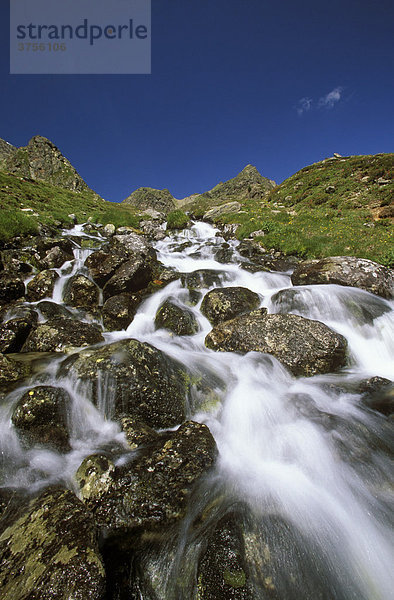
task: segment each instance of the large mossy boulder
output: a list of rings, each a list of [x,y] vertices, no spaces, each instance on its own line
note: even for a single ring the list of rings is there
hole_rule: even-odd
[[[311,376],[317,374],[333,372],[345,365],[346,361],[347,342],[345,338],[322,323],[291,314],[267,314],[266,309],[260,309],[219,324],[206,336],[205,343],[208,348],[218,351],[230,351],[244,353],[253,351],[271,354],[275,357],[295,375]]]
[[[97,325],[66,318],[58,317],[49,320],[39,325],[34,331],[30,333],[22,349],[23,352],[68,352],[81,347],[95,344],[104,341],[99,328]]]
[[[229,320],[243,313],[249,312],[257,308],[260,303],[260,298],[258,294],[244,287],[227,287],[225,288],[217,288],[207,293],[204,297],[201,306],[201,311],[208,319],[214,325],[221,322]]]
[[[94,520],[82,502],[70,490],[50,489],[31,501],[26,511],[17,520],[2,531],[0,535],[0,587],[2,600],[81,600],[102,600],[105,589],[105,573],[97,542],[97,535]]]
[[[191,335],[195,334],[199,330],[198,322],[192,311],[180,306],[168,299],[159,308],[155,317],[155,324],[156,328],[163,328],[169,330],[178,336]]]
[[[186,512],[188,499],[195,483],[213,464],[217,451],[215,442],[207,426],[188,420],[175,431],[162,436],[144,452],[137,454],[134,461],[125,465],[115,467],[111,460],[101,455],[87,457],[78,470],[76,478],[81,490],[81,496],[99,524],[109,529],[112,533],[118,530],[122,533],[139,528],[166,530],[169,526],[183,518]]]
[[[301,262],[294,271],[291,278],[293,285],[324,284],[335,284],[347,286],[357,287],[387,299],[394,298],[394,271],[377,263],[370,260],[359,258],[343,256],[337,257],[330,257],[317,260],[310,260]]]
[[[93,309],[98,308],[100,292],[96,284],[87,277],[81,274],[78,274],[73,276],[68,280],[64,290],[63,299],[65,303],[76,308]]]
[[[110,331],[114,331],[127,329],[128,325],[132,322],[138,307],[141,301],[141,295],[128,293],[124,293],[113,296],[106,300],[103,306],[102,311],[103,322],[106,329]]]
[[[67,416],[70,409],[71,399],[69,395],[64,389],[47,386],[39,386],[29,390],[24,393],[18,402],[13,412],[12,421],[21,438],[29,444],[39,444],[48,446],[62,452],[66,452],[70,450]]]
[[[36,302],[45,298],[52,298],[54,288],[56,281],[60,278],[57,272],[53,270],[43,270],[34,277],[27,285],[27,299],[32,302]]]
[[[128,339],[97,348],[84,350],[68,358],[62,365],[61,374],[70,376],[87,387],[89,396],[96,405],[102,393],[102,388],[105,382],[107,402],[105,409],[106,417],[119,419],[124,416],[134,417],[152,427],[161,428],[171,427],[183,421],[186,415],[186,400],[188,392],[188,376],[182,365],[149,344],[133,339]]]

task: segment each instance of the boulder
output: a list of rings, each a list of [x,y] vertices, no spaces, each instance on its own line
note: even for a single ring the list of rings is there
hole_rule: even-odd
[[[42,260],[42,265],[47,269],[60,268],[66,261],[70,261],[74,259],[74,255],[66,252],[58,246],[54,246],[46,252],[45,256]]]
[[[102,310],[103,322],[106,329],[110,331],[114,331],[127,329],[128,325],[132,322],[138,307],[141,301],[141,297],[137,294],[123,293],[111,297],[105,301]]]
[[[76,477],[84,501],[93,514],[97,523],[109,529],[112,533],[118,530],[122,533],[138,528],[167,530],[170,525],[184,517],[187,507],[187,502],[194,484],[213,464],[217,453],[216,444],[207,426],[188,420],[176,430],[160,437],[154,446],[137,455],[132,463],[115,467],[111,460],[101,456],[96,456],[86,458],[78,470]],[[92,477],[92,472],[96,472],[96,484]]]
[[[43,299],[44,298],[51,298],[53,294],[54,286],[59,277],[58,273],[53,270],[43,270],[34,277],[27,285],[27,299],[31,302],[35,302]]]
[[[222,285],[223,277],[225,277],[224,273],[219,271],[207,269],[200,269],[202,270],[197,270],[190,273],[186,273],[181,275],[181,279],[182,285],[190,289],[200,289],[213,287]]]
[[[114,224],[108,223],[103,228],[103,234],[108,237],[110,237],[114,235],[116,230],[116,228]]]
[[[73,250],[75,246],[72,242],[68,237],[58,238],[42,237],[38,239],[35,248],[42,259],[46,257],[50,251],[56,248],[60,249],[62,252],[68,256],[68,260],[72,260],[74,257]]]
[[[99,328],[97,325],[60,317],[56,317],[38,325],[35,331],[30,333],[22,349],[22,352],[66,352],[71,351],[77,348],[94,344],[104,341]]]
[[[25,251],[17,250],[9,249],[11,250],[4,250],[1,254],[2,263],[4,269],[14,274],[17,274],[23,277],[33,271],[33,266],[37,266],[37,264],[34,260],[33,256],[30,255],[29,251]]]
[[[260,303],[260,298],[258,294],[244,287],[229,287],[225,288],[216,288],[208,292],[204,297],[201,306],[201,311],[208,319],[211,323],[215,325],[219,323],[233,318],[241,314],[252,311],[258,307]]]
[[[85,262],[85,266],[89,269],[89,273],[96,284],[102,288],[115,272],[117,268],[121,266],[125,262],[126,258],[112,251],[98,250],[88,256]]]
[[[23,363],[18,362],[9,358],[0,353],[0,385],[5,388],[10,385],[19,380],[29,375],[31,371],[30,365]]]
[[[322,323],[292,314],[267,314],[265,309],[260,309],[216,325],[206,338],[205,343],[208,348],[219,351],[231,351],[243,353],[254,351],[271,354],[276,358],[295,375],[309,376],[336,371],[346,364],[347,341],[344,337],[336,333]]]
[[[361,382],[358,390],[361,394],[361,399],[364,405],[371,409],[381,413],[385,416],[390,417],[394,412],[394,382],[384,378],[376,376],[368,379]]]
[[[18,319],[10,319],[4,324],[0,326],[0,352],[5,353],[15,353],[20,351],[28,336],[32,328],[34,321],[23,318]]]
[[[291,278],[293,285],[324,284],[336,284],[346,286],[357,287],[387,299],[394,298],[394,274],[393,270],[372,261],[364,259],[352,257],[341,256],[339,257],[330,257],[317,260],[310,260],[301,262],[294,271]]]
[[[49,489],[30,502],[26,511],[13,523],[4,529],[0,536],[0,584],[2,600],[87,600],[102,600],[105,590],[105,573],[97,542],[97,534],[94,521],[82,502],[71,491],[59,489]]]
[[[214,221],[219,218],[226,214],[233,213],[237,213],[241,210],[242,206],[239,202],[235,201],[230,202],[216,206],[208,210],[203,216],[203,220],[210,221]]]
[[[177,336],[192,335],[196,333],[199,329],[198,322],[192,311],[181,307],[168,299],[159,307],[155,317],[155,324],[156,328],[162,328],[170,330]]]
[[[100,292],[96,284],[92,282],[89,278],[81,274],[78,274],[71,277],[66,284],[63,296],[63,301],[67,304],[74,307],[88,309],[98,308]]]
[[[141,446],[147,445],[157,441],[159,434],[155,430],[144,423],[131,417],[125,417],[121,419],[121,424],[122,430],[125,434],[126,441],[129,448],[133,450]]]
[[[184,421],[186,413],[186,397],[188,393],[188,376],[182,365],[149,344],[140,342],[133,338],[112,343],[102,347],[85,350],[68,358],[62,365],[61,374],[69,376],[88,386],[89,396],[95,404],[98,404],[104,385],[106,390],[107,405],[104,409],[108,418],[130,416],[152,427],[161,428],[171,427]]]
[[[72,313],[67,309],[65,307],[54,302],[44,300],[44,301],[39,302],[36,306],[39,310],[42,316],[46,319],[51,319],[59,317],[66,318],[72,318]]]
[[[103,291],[104,301],[111,297],[123,293],[131,293],[139,291],[146,287],[149,283],[152,277],[152,270],[150,262],[146,258],[141,256],[128,260],[122,264],[104,286]]]
[[[10,303],[19,298],[23,297],[25,293],[25,285],[22,279],[17,275],[11,272],[1,271],[0,274],[0,306]]]
[[[64,389],[47,386],[39,386],[29,390],[24,393],[18,402],[13,412],[12,421],[15,427],[23,440],[30,444],[41,444],[55,449],[61,452],[66,452],[70,450],[69,439],[69,435],[67,423],[67,415],[71,402],[69,395]]]

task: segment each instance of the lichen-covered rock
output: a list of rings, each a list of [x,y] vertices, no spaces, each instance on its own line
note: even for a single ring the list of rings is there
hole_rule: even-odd
[[[113,532],[117,530],[124,531],[142,527],[146,529],[165,529],[173,523],[180,520],[185,514],[188,500],[193,485],[213,464],[217,451],[215,442],[209,430],[205,425],[188,421],[177,430],[159,438],[153,448],[148,447],[146,451],[137,455],[133,463],[113,468],[112,461],[88,457],[78,471],[77,477],[81,490],[81,494],[99,524],[108,528]],[[97,472],[97,484],[92,481],[91,472]],[[88,459],[96,466],[89,468]],[[97,460],[101,461],[97,468]]]
[[[123,293],[111,297],[106,300],[102,309],[103,322],[106,329],[110,331],[114,331],[126,329],[133,319],[141,300],[141,296],[137,294]]]
[[[13,273],[5,271],[0,271],[0,305],[4,305],[10,303],[19,298],[23,297],[25,293],[25,285],[22,279],[17,275]]]
[[[71,277],[66,284],[63,296],[63,301],[68,305],[79,308],[93,309],[98,307],[100,293],[98,286],[85,276],[81,274],[78,274]]]
[[[63,249],[58,246],[54,246],[46,252],[45,256],[42,260],[42,265],[47,269],[60,268],[66,261],[70,261],[74,259],[74,257],[72,253],[65,252]]]
[[[18,250],[10,249],[8,250],[4,250],[1,252],[1,256],[3,268],[12,273],[20,275],[22,277],[32,272],[34,266],[35,266],[33,257],[30,255],[29,251],[23,250],[24,251]]]
[[[230,513],[219,521],[207,542],[207,548],[198,567],[197,580],[197,600],[253,600],[258,598],[253,589],[248,571],[242,527],[242,520],[237,513]]]
[[[72,318],[72,313],[67,309],[63,306],[55,302],[43,300],[36,305],[37,308],[45,319],[51,319],[59,317],[66,318]]]
[[[330,257],[317,260],[310,260],[301,262],[295,270],[291,277],[293,285],[322,284],[335,284],[347,286],[357,287],[387,299],[394,298],[394,271],[370,260],[352,257],[340,256],[338,257]]]
[[[29,375],[31,371],[31,367],[28,364],[15,361],[10,358],[0,354],[0,385],[2,389],[6,389],[10,385],[19,380]]]
[[[102,288],[121,265],[126,261],[126,257],[120,255],[112,251],[100,249],[88,256],[85,262],[85,265],[89,270],[90,275],[95,282]]]
[[[105,574],[102,560],[98,549],[97,538],[94,521],[82,502],[71,491],[49,489],[30,502],[28,509],[12,524],[7,527],[0,535],[0,587],[2,600],[87,600],[102,600],[105,589]]]
[[[72,260],[74,257],[73,250],[75,246],[73,244],[71,240],[67,237],[55,238],[41,236],[38,240],[35,246],[35,248],[39,254],[42,259],[45,259],[50,251],[54,249],[59,249],[68,256],[68,260]]]
[[[35,331],[30,333],[22,349],[23,352],[67,352],[80,347],[91,345],[104,341],[98,326],[96,325],[65,318],[58,317],[48,320],[47,322],[39,324]]]
[[[53,270],[49,270],[45,269],[36,275],[27,285],[27,299],[32,302],[36,302],[45,298],[51,298],[53,294],[54,286],[59,277],[58,273]]]
[[[205,340],[206,346],[214,350],[239,352],[243,353],[254,351],[272,354],[295,375],[311,376],[315,374],[333,372],[346,364],[347,341],[344,337],[334,332],[321,322],[308,319],[292,314],[267,314],[265,309],[260,309],[219,324],[208,334]]]
[[[166,300],[159,308],[155,317],[155,324],[156,328],[163,328],[171,331],[177,336],[191,335],[195,334],[199,328],[197,320],[192,311],[181,307],[170,300]]]
[[[375,410],[388,417],[394,414],[394,383],[388,379],[376,376],[363,381],[360,383],[358,391],[362,394],[361,398],[364,405],[371,409]]]
[[[208,319],[211,323],[216,324],[233,318],[243,313],[249,312],[257,308],[260,303],[260,298],[258,294],[244,287],[228,287],[226,288],[216,288],[208,292],[204,297],[201,306],[201,311]]]
[[[29,390],[24,393],[18,402],[13,412],[12,421],[23,440],[30,444],[40,444],[52,447],[61,452],[66,452],[70,450],[67,415],[71,402],[69,395],[64,389],[47,386],[39,386]]]
[[[125,417],[121,419],[121,426],[125,436],[127,444],[132,451],[137,448],[151,443],[156,441],[159,434],[152,428],[142,422],[130,417]]]
[[[4,324],[0,326],[0,352],[5,353],[14,353],[20,351],[28,336],[33,326],[34,321],[22,318],[17,319],[10,319]]]
[[[94,403],[98,403],[104,384],[108,401],[106,407],[102,407],[107,417],[119,419],[124,416],[129,416],[142,421],[151,427],[160,428],[171,427],[183,421],[186,415],[186,399],[188,392],[188,378],[183,366],[149,344],[140,342],[134,339],[130,339],[109,344],[99,348],[83,350],[77,355],[70,356],[62,365],[61,374],[70,376],[89,387],[89,395]]]
[[[150,262],[144,257],[137,257],[137,256],[132,259],[128,260],[121,265],[107,282],[104,286],[103,291],[104,300],[116,295],[124,293],[131,293],[139,291],[146,287],[152,278],[152,270]]]

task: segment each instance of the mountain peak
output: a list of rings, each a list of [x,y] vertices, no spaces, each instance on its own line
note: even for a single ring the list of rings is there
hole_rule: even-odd
[[[152,209],[166,214],[175,209],[175,202],[174,198],[167,188],[160,190],[148,187],[141,187],[136,190],[125,199],[123,203],[131,205],[140,210],[147,210]]]

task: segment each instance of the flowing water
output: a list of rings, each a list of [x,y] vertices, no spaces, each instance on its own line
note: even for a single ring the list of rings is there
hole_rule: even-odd
[[[219,261],[223,240],[211,225],[196,222],[192,228],[156,243],[158,258],[162,263],[183,273],[204,269],[216,272],[215,286],[243,286],[259,294],[262,304],[270,313],[289,312],[321,321],[347,338],[349,347],[349,365],[339,373],[296,379],[273,357],[254,352],[243,356],[232,353],[216,353],[205,348],[203,340],[212,327],[199,310],[202,297],[211,287],[201,287],[200,299],[195,304],[180,280],[171,283],[144,301],[127,330],[103,334],[107,342],[133,337],[151,344],[186,365],[191,372],[206,382],[206,393],[196,388],[190,398],[189,417],[208,425],[217,442],[219,457],[214,472],[197,493],[189,521],[185,521],[176,556],[163,560],[174,581],[190,556],[190,521],[219,493],[248,507],[254,523],[245,542],[252,569],[258,572],[265,553],[262,533],[268,520],[286,524],[286,531],[293,531],[298,554],[290,550],[282,556],[283,585],[273,597],[288,599],[318,598],[388,600],[393,597],[392,495],[389,420],[362,406],[356,383],[371,376],[393,378],[394,334],[394,304],[358,289],[332,285],[292,287],[289,273],[251,272],[238,267],[245,260],[237,253],[237,242],[229,242],[225,263]],[[65,387],[74,400],[69,418],[72,451],[65,455],[36,447],[27,451],[22,448],[10,422],[13,407],[27,387],[14,390],[0,406],[0,447],[3,459],[4,484],[34,489],[59,481],[73,486],[73,474],[85,456],[110,443],[124,444],[123,436],[117,424],[105,418],[110,412],[112,401],[103,375],[98,408],[94,408],[80,382],[55,378],[63,357],[51,360],[36,376],[35,382]],[[163,329],[155,330],[154,320],[157,309],[168,298],[194,312],[199,324],[199,331],[195,335],[178,337]],[[86,273],[83,263],[90,251],[76,248],[74,261],[58,271],[61,277],[54,291],[54,300],[61,303],[65,280],[77,272]],[[299,569],[310,563],[301,583],[288,573],[293,569]],[[267,598],[267,580],[260,585],[256,574],[257,597]],[[175,584],[167,580],[163,585],[169,595]],[[82,233],[80,228],[67,233],[76,237]],[[330,589],[322,593],[318,587],[326,586]]]

